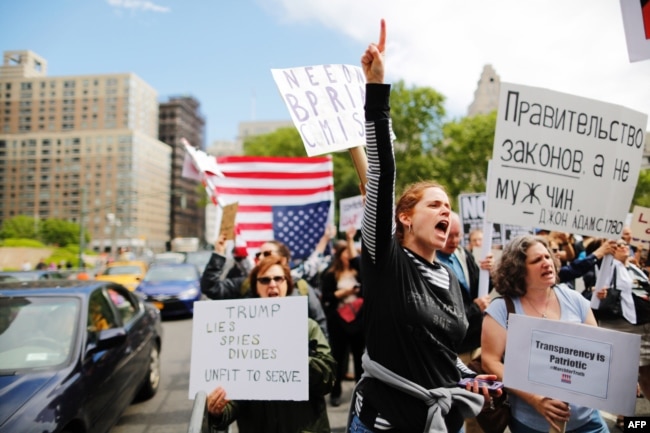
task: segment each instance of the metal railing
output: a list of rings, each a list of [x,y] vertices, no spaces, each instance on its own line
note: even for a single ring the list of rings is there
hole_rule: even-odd
[[[229,433],[230,429],[229,427],[225,430],[221,430],[211,429],[208,418],[208,414],[206,402],[207,400],[207,395],[203,390],[196,393],[193,406],[188,429],[188,433]]]

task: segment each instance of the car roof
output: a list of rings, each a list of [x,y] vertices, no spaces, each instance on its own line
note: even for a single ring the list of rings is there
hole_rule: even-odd
[[[0,283],[0,297],[5,296],[22,296],[45,295],[62,295],[60,294],[83,296],[88,295],[98,288],[116,286],[116,284],[106,281],[88,280],[84,281],[74,280],[43,280],[39,281],[13,282]]]

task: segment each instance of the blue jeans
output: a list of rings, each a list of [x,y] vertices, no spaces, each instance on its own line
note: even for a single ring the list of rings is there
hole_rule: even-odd
[[[567,430],[566,433],[609,433],[609,430],[598,410],[594,410],[592,415],[588,422],[577,428],[572,430]],[[542,431],[533,429],[513,418],[512,417],[510,424],[510,430],[514,433],[544,433],[549,430]]]
[[[348,433],[376,433],[370,429],[360,420],[356,414],[354,414],[351,423],[348,429]],[[459,433],[464,433],[464,427],[459,430]]]
[[[370,429],[364,424],[363,423],[356,414],[354,414],[350,425],[348,429],[348,433],[375,433]]]

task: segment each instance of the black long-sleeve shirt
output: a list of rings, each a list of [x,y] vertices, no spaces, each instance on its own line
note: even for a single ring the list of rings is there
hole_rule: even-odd
[[[362,238],[363,244],[361,269],[365,287],[364,296],[365,322],[367,350],[371,359],[403,377],[428,389],[455,386],[461,376],[456,364],[458,344],[463,340],[467,326],[460,287],[456,278],[448,269],[436,262],[431,263],[400,245],[395,235],[394,217],[395,161],[393,150],[389,103],[390,85],[366,84],[366,123],[368,167]],[[363,396],[361,413],[367,410],[376,412],[393,426],[404,432],[423,431],[426,418],[426,406],[422,401],[395,390],[375,379],[363,379],[358,389]],[[451,432],[458,430],[464,421],[459,412],[453,407],[444,420]]]

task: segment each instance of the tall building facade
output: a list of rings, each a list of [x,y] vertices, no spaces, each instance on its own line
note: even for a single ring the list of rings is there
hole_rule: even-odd
[[[158,140],[158,104],[156,91],[138,76],[129,73],[75,76],[47,77],[47,61],[31,51],[6,51],[0,69],[0,222],[18,215],[32,216],[39,219],[54,218],[80,223],[91,236],[91,247],[98,251],[110,251],[122,246],[128,246],[136,250],[146,248],[162,252],[170,238],[171,147]]]
[[[499,76],[491,65],[487,63],[484,67],[478,82],[477,88],[474,93],[474,100],[469,106],[467,116],[473,116],[479,114],[487,114],[498,109],[500,86],[501,81]]]
[[[205,120],[200,111],[200,104],[195,98],[186,96],[170,97],[168,102],[159,104],[159,139],[171,146],[171,172],[170,187],[172,191],[170,222],[170,237],[197,237],[201,243],[205,243],[205,204],[202,198],[206,196],[200,192],[202,187],[195,180],[184,178],[182,172],[186,153],[185,148],[181,141],[184,138],[192,145],[200,149],[205,149]]]

